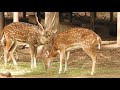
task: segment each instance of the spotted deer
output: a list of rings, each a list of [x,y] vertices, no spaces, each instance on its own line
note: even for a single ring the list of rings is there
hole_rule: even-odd
[[[2,38],[1,41],[4,41],[4,59],[5,65],[6,67],[7,63],[8,60],[9,59],[12,58],[14,65],[17,65],[17,63],[14,57],[13,53],[18,45],[29,45],[30,52],[31,58],[31,68],[36,68],[36,60],[37,48],[38,46],[47,44],[49,41],[49,35],[48,31],[46,31],[43,27],[39,22],[37,15],[37,13],[35,13],[36,21],[38,22],[38,26],[36,25],[31,24],[23,22],[14,22],[4,27],[3,31],[2,29],[2,35],[1,33]],[[48,30],[51,30],[51,29],[54,25],[54,22],[52,22],[49,25],[49,26]],[[7,58],[7,54],[9,53],[10,54],[8,59]],[[54,21],[54,17],[53,20]]]
[[[7,64],[7,55],[9,52],[14,64],[17,65],[16,61],[13,55],[13,53],[15,50],[17,46],[18,45],[22,45],[26,44],[24,45],[28,44],[30,48],[31,60],[31,68],[36,67],[36,59],[37,47],[40,45],[42,45],[46,43],[47,42],[47,38],[44,35],[44,31],[45,33],[44,29],[39,28],[38,26],[27,23],[21,22],[14,22],[6,26],[5,27],[3,30],[3,36],[5,39],[4,51],[4,55],[5,67]]]
[[[97,58],[96,53],[96,47],[97,45],[99,50],[100,49],[101,43],[102,40],[100,36],[99,36],[94,32],[91,30],[83,28],[72,28],[68,30],[67,30],[56,35],[57,36],[53,38],[52,45],[51,44],[52,49],[50,51],[48,56],[45,60],[45,69],[48,71],[50,68],[52,60],[53,62],[54,57],[56,57],[59,53],[60,55],[60,64],[59,73],[60,75],[62,71],[62,67],[63,57],[65,57],[65,67],[64,72],[68,71],[67,70],[67,61],[69,57],[70,51],[73,50],[82,48],[92,59],[92,67],[91,74],[92,76],[95,70],[96,56]],[[66,56],[67,54],[67,58]]]

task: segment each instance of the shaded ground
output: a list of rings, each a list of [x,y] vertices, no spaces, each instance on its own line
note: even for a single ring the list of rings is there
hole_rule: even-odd
[[[101,36],[103,40],[102,44],[103,44],[102,48],[99,50],[97,50],[97,60],[96,67],[95,71],[96,71],[95,75],[91,76],[90,74],[91,68],[91,59],[82,49],[78,50],[75,50],[71,52],[69,61],[68,62],[68,71],[66,74],[58,75],[59,63],[59,56],[55,58],[55,61],[54,61],[49,74],[46,73],[42,60],[43,59],[38,59],[37,64],[38,67],[35,69],[30,69],[30,57],[28,48],[24,49],[17,48],[17,50],[19,57],[18,63],[18,67],[15,67],[12,62],[9,62],[8,66],[6,67],[4,67],[3,57],[2,59],[1,57],[0,64],[0,72],[3,72],[10,71],[13,77],[16,78],[53,78],[120,78],[120,47],[117,47],[116,42],[116,36],[111,36],[109,35],[110,27],[109,27],[106,25],[100,24],[96,24],[96,28],[95,32]],[[76,22],[73,22],[73,24],[69,24],[61,21],[60,30],[63,31],[72,27],[76,27]],[[1,45],[0,50],[0,56],[2,56],[3,52],[3,48]],[[89,24],[87,23],[81,27],[89,27]],[[82,25],[77,25],[78,28],[78,26],[80,27]]]

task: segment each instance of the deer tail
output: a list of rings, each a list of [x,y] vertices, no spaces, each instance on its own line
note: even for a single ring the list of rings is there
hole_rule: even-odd
[[[99,37],[97,37],[98,45],[98,49],[100,49],[102,44],[102,39]]]

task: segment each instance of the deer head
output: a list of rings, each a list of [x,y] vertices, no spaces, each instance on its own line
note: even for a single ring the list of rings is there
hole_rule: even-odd
[[[41,29],[41,33],[43,37],[45,37],[49,40],[49,44],[50,43],[53,37],[54,37],[58,30],[56,30],[58,29],[53,27],[55,26],[56,24],[58,28],[59,24],[58,26],[59,21],[59,17],[55,17],[60,14],[58,13],[55,12],[55,14],[54,12],[52,17],[49,15],[47,16],[45,20],[46,20],[45,23],[45,24],[44,28],[43,28],[38,19],[37,14],[36,12],[35,14],[36,20],[38,24],[38,25]],[[50,18],[52,18],[51,22],[47,21],[49,22],[46,21]],[[43,40],[43,39],[42,38],[42,40]]]

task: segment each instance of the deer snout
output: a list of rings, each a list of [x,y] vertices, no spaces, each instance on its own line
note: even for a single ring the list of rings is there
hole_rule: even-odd
[[[50,67],[51,62],[49,61],[51,60],[46,59],[44,62],[44,66],[46,71],[48,72]]]
[[[45,71],[47,72],[48,71],[48,67],[45,63]]]
[[[45,44],[49,44],[49,42],[50,41],[46,40]]]
[[[44,66],[46,72],[47,72],[49,67],[47,64],[46,60],[45,59]]]

